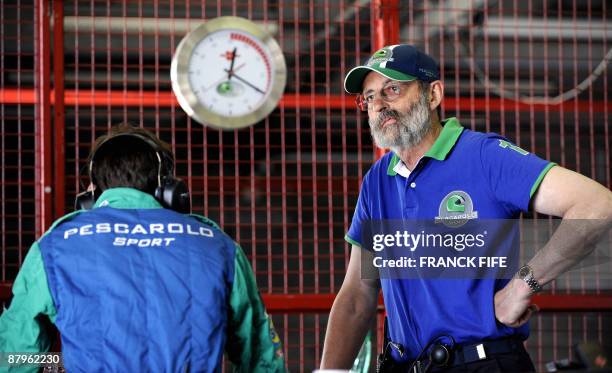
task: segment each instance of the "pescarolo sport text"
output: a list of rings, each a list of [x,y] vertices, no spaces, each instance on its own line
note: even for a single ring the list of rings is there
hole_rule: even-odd
[[[88,224],[65,230],[63,236],[65,240],[74,237],[78,237],[102,234],[110,234],[115,235],[113,242],[114,246],[155,247],[169,246],[175,241],[176,237],[167,237],[170,235],[188,235],[210,237],[214,236],[213,230],[203,226],[178,223],[162,223],[140,224],[112,223],[98,223],[96,224]]]

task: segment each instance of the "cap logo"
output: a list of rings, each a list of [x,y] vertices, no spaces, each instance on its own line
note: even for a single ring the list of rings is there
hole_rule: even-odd
[[[372,57],[373,58],[381,58],[386,57],[389,53],[389,57],[392,53],[392,51],[385,48],[382,48],[374,53]]]
[[[427,76],[430,77],[434,77],[435,75],[434,73],[429,70],[423,69],[424,68],[419,68],[419,71],[423,73]]]
[[[393,53],[391,47],[385,47],[381,49],[380,49],[374,53],[370,59],[368,61],[367,66],[370,66],[386,62],[395,61],[392,57]]]
[[[417,69],[422,73],[429,78],[435,78],[436,76],[436,74],[430,70],[429,70],[422,68]]]

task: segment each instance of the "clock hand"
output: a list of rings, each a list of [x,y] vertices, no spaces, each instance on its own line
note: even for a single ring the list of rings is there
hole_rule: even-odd
[[[228,78],[227,76],[228,81],[232,79],[231,78],[233,73],[233,69],[236,56],[237,48],[235,47],[232,52],[232,54],[230,66],[228,73]]]
[[[204,93],[212,88],[216,87],[223,82],[229,80],[229,77],[225,77],[224,75],[224,77],[220,79],[214,83],[204,89]],[[241,63],[243,64],[239,65],[233,70],[234,72],[239,70],[243,67],[244,67],[246,63]],[[223,70],[227,72],[227,70],[225,69]]]
[[[233,76],[240,81],[254,89],[256,91],[262,93],[260,94],[265,94],[265,92],[246,80],[237,75],[233,72],[226,69],[223,69],[227,72]]]

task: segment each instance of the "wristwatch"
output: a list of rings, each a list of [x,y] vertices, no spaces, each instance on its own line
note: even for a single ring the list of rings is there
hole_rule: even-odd
[[[541,292],[542,287],[538,281],[534,278],[532,268],[527,264],[526,264],[520,268],[518,272],[518,277],[525,281],[533,293]]]

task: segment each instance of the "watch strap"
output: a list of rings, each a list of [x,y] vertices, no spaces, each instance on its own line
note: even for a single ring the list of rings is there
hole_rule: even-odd
[[[533,294],[539,292],[543,289],[542,288],[541,284],[534,278],[532,269],[529,265],[525,264],[519,271],[519,273],[527,273],[520,277],[524,280],[531,290]]]
[[[530,275],[523,279],[527,284],[529,286],[533,293],[537,293],[541,291],[542,289],[542,287],[538,282],[533,276],[534,275]]]

